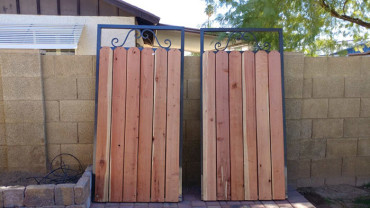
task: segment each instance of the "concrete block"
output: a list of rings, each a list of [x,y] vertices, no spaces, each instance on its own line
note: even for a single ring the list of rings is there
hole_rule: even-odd
[[[287,172],[288,170],[287,176],[289,180],[293,180],[301,178],[309,178],[310,176],[310,171],[311,161],[309,160],[288,160],[287,163]]]
[[[303,78],[304,57],[303,53],[289,52],[285,53],[284,54],[284,68],[285,76],[288,77],[294,77]]]
[[[3,99],[6,100],[42,100],[41,78],[39,77],[3,77],[2,79]]]
[[[357,150],[357,138],[346,138],[344,139],[328,139],[327,142],[327,152],[326,154],[327,158],[340,158],[345,157],[356,156]]]
[[[328,62],[327,57],[305,57],[304,60],[304,78],[305,78],[326,77],[328,72]]]
[[[74,188],[75,184],[59,184],[55,186],[55,204],[58,205],[64,205],[66,206],[75,204],[74,203]]]
[[[370,118],[345,118],[344,121],[344,136],[347,137],[366,137],[370,136],[370,127],[369,129],[370,123]]]
[[[344,95],[344,78],[340,77],[319,77],[313,79],[313,97],[318,98],[324,98],[343,97]]]
[[[55,76],[92,76],[93,74],[93,69],[92,56],[78,55],[57,55],[59,56],[55,56]]]
[[[61,152],[71,154],[78,158],[83,165],[84,166],[86,166],[92,164],[93,152],[93,145],[91,144],[61,144]],[[66,159],[66,163],[68,164],[77,165],[77,164],[75,160],[71,160],[67,158]]]
[[[5,145],[7,144],[6,137],[6,125],[2,123],[0,123],[0,147],[1,145]]]
[[[185,131],[185,138],[188,140],[199,140],[201,135],[200,127],[201,125],[201,121],[199,120],[187,120]]]
[[[45,149],[44,145],[40,145],[38,146],[8,146],[8,169],[11,170],[28,171],[33,172],[31,171],[38,172],[43,172],[46,170],[45,155]]]
[[[328,113],[328,99],[304,99],[302,105],[302,118],[326,118]]]
[[[338,98],[334,99],[329,99],[329,117],[334,118],[356,117],[359,117],[360,113],[360,98]]]
[[[342,176],[356,176],[356,163],[357,157],[345,157],[343,158],[342,169]]]
[[[188,91],[187,89],[188,94],[187,92],[188,97],[186,98],[191,99],[201,99],[200,94],[201,89],[200,88],[200,80],[198,79],[189,79],[188,81],[187,79],[187,83]]]
[[[302,139],[300,143],[299,158],[302,159],[320,159],[325,158],[326,146],[326,140],[324,139]]]
[[[48,143],[53,144],[78,143],[77,130],[77,123],[63,122],[54,122],[52,123],[47,123],[47,133]]]
[[[54,204],[54,193],[55,185],[53,184],[50,184],[46,185],[30,185],[26,187],[25,194],[24,204],[27,206],[38,206],[36,207],[45,206],[53,206]]]
[[[77,82],[76,78],[72,77],[57,77],[55,78],[50,78],[44,79],[44,84],[45,100],[56,100],[73,99],[77,99]]]
[[[370,58],[368,57],[361,57],[361,76],[365,76],[370,77],[370,67],[369,69],[370,63]]]
[[[300,119],[301,117],[302,104],[302,100],[300,99],[285,99],[285,108],[286,112],[285,117],[287,119]]]
[[[370,117],[370,98],[361,98],[361,109],[360,116],[363,117]]]
[[[360,76],[361,70],[361,60],[360,62],[361,57],[328,57],[328,75],[331,76],[339,76],[343,77],[354,76]]]
[[[200,142],[198,139],[198,141],[194,141],[191,143],[184,143],[183,149],[188,150],[183,152],[183,160],[187,162],[198,161],[202,160],[201,159],[201,155]]]
[[[0,101],[0,123],[5,123],[5,117],[4,102],[2,101]]]
[[[356,177],[352,176],[354,177],[344,176],[338,176],[340,177],[336,176],[338,177],[327,177],[325,180],[325,185],[340,185],[340,184],[355,185],[356,183]]]
[[[0,78],[0,99],[2,102],[3,98],[3,89],[2,78]],[[0,69],[1,71],[1,67]]]
[[[286,76],[284,80],[285,84],[285,98],[302,98],[303,86],[303,78],[287,77]]]
[[[290,160],[297,160],[299,159],[300,143],[301,142],[297,141],[293,140],[294,141],[287,141],[287,159]]]
[[[200,80],[200,61],[199,57],[189,56],[188,56],[184,58],[184,78],[185,80],[192,79],[196,79]]]
[[[184,100],[184,109],[183,113],[184,119],[193,119],[200,120],[200,100]]]
[[[370,157],[357,157],[355,162],[356,166],[356,176],[370,176]]]
[[[43,75],[42,77],[46,78],[54,76],[55,71],[55,63],[54,59],[55,55],[42,55],[41,57],[42,75]]]
[[[89,99],[94,100],[95,98],[95,88],[96,82],[95,78],[91,77],[79,77],[77,79],[78,99]]]
[[[358,151],[357,149],[358,156],[370,156],[370,138],[359,138],[358,143]]]
[[[91,144],[93,143],[94,135],[94,122],[79,122],[78,125],[78,143]]]
[[[7,144],[10,145],[42,145],[45,143],[45,139],[44,124],[42,123],[10,123],[6,124],[6,132]]]
[[[74,196],[75,204],[80,205],[80,204],[84,204],[89,197],[90,195],[90,178],[88,177],[81,177],[77,183],[74,187]]]
[[[48,122],[59,121],[59,101],[45,101],[45,107],[46,121]]]
[[[3,198],[3,189],[4,188],[0,187],[0,207],[3,208],[4,207]]]
[[[50,161],[56,157],[57,155],[61,154],[60,148],[60,144],[48,144],[47,148],[48,152],[48,156]],[[53,163],[53,168],[57,168],[60,164],[60,160],[55,160]]]
[[[300,137],[303,138],[311,138],[312,136],[312,123],[313,123],[311,119],[303,119],[302,121],[301,119],[301,124]]]
[[[363,78],[361,77],[346,77],[345,80],[345,97],[361,97],[361,83]]]
[[[346,83],[345,90],[345,96],[348,97],[370,97],[370,77],[362,76],[364,77],[353,77],[345,78],[345,85]]]
[[[301,178],[303,179],[298,179],[297,182],[297,187],[316,187],[323,186],[324,184],[325,179],[323,178]]]
[[[299,120],[286,120],[286,136],[288,141],[294,140],[298,140],[300,137],[301,121]]]
[[[4,101],[4,106],[5,122],[9,123],[22,122],[44,122],[44,113],[43,102],[41,101]]]
[[[313,93],[313,82],[312,78],[308,78],[303,80],[303,84],[302,97],[305,98],[311,98]]]
[[[316,119],[314,120],[313,121],[313,138],[333,138],[342,137],[343,135],[343,119]]]
[[[0,169],[6,171],[7,169],[7,146],[0,146]]]
[[[370,183],[370,176],[357,176],[356,179],[356,186],[362,186]]]
[[[2,77],[40,77],[41,75],[41,71],[40,54],[32,53],[34,54],[14,53],[3,53],[0,55],[1,73]]]
[[[91,100],[92,101],[82,100],[62,100],[64,101],[60,101],[60,112],[61,120],[64,121],[94,121],[95,109],[95,102]]]
[[[322,159],[318,160],[312,160],[311,172],[311,176],[314,177],[330,177],[339,176],[341,175],[341,171],[342,159]]]
[[[23,186],[9,186],[1,189],[3,189],[3,199],[4,207],[20,207],[24,206],[24,197],[25,187]]]

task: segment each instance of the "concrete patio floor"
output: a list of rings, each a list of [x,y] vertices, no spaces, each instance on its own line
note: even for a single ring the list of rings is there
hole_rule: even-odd
[[[283,207],[288,208],[311,208],[315,207],[306,199],[299,193],[294,189],[288,189],[288,199],[281,201],[221,201],[207,202],[201,201],[200,196],[200,188],[184,188],[183,201],[179,203],[92,203],[90,208],[155,208],[162,208],[166,207],[181,208],[279,208]]]

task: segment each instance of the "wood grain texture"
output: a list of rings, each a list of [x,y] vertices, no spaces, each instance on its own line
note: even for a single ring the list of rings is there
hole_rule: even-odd
[[[151,191],[151,202],[160,202],[164,201],[165,181],[165,157],[166,139],[167,97],[167,51],[162,48],[158,48],[155,52],[154,96],[153,130],[152,158],[152,168]]]
[[[127,89],[126,116],[125,139],[124,169],[123,200],[127,202],[135,202],[137,193],[137,165],[138,149],[139,107],[140,78],[140,50],[137,48],[130,48],[127,53]]]
[[[231,200],[244,200],[244,179],[243,156],[243,115],[242,113],[243,109],[242,88],[241,53],[238,51],[233,51],[229,53],[229,95],[230,117],[230,165],[231,187]]]
[[[257,135],[258,169],[258,176],[259,200],[272,200],[271,181],[271,158],[270,133],[269,110],[269,99],[268,74],[269,76],[268,67],[268,54],[264,51],[258,51],[255,56],[256,66],[256,101]]]
[[[112,50],[108,47],[104,47],[100,49],[99,66],[99,78],[98,99],[97,122],[96,138],[95,173],[95,201],[100,202],[107,202],[109,199],[109,162],[110,156],[109,152],[110,146],[111,108],[112,84],[112,58],[113,54]]]
[[[126,75],[127,51],[123,47],[119,47],[114,50],[113,65],[113,78],[112,101],[112,116],[111,133],[110,164],[110,175],[109,202],[121,202],[123,195],[123,168],[124,160],[123,162],[124,153],[125,123],[126,99]]]
[[[255,58],[254,53],[250,51],[247,51],[242,54],[242,69],[243,91],[243,130],[244,160],[244,176],[245,200],[258,200],[257,167],[257,155],[256,122],[256,87]]]
[[[227,52],[223,51],[218,51],[216,55],[216,124],[217,128],[216,132],[217,136],[217,200],[230,200],[230,156],[229,141],[230,143],[229,134],[229,95],[228,78],[229,74],[228,63],[228,56]]]
[[[269,83],[270,117],[271,139],[271,152],[272,174],[272,195],[273,199],[285,199],[285,185],[284,162],[284,138],[283,115],[282,92],[282,85],[281,68],[280,53],[276,51],[271,51],[268,56],[269,74]]]
[[[181,69],[181,54],[180,50],[176,49],[172,49],[168,51],[168,68],[167,101],[167,124],[166,157],[166,167],[165,200],[167,202],[178,202],[179,198],[179,160],[180,138],[180,99]]]
[[[154,74],[154,50],[150,48],[146,48],[141,51],[141,60],[140,101],[140,108],[139,131],[139,138],[138,161],[138,173],[137,196],[137,201],[142,202],[150,202],[151,171],[152,142],[153,124],[153,96]]]
[[[217,200],[216,189],[217,180],[216,173],[216,114],[215,110],[216,104],[215,95],[216,97],[216,91],[215,87],[216,83],[215,76],[216,76],[215,71],[216,57],[214,51],[207,51],[203,53],[203,68],[202,72],[203,74],[202,89],[203,108],[202,112],[203,116],[203,134],[202,138],[203,146],[202,144],[203,151],[202,162],[203,160],[202,183],[202,199],[208,201],[213,201]]]

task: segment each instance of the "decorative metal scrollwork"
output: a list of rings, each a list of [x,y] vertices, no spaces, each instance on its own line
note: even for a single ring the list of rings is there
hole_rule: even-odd
[[[268,51],[271,49],[271,45],[269,42],[265,42],[261,44],[257,41],[257,37],[252,32],[246,31],[248,32],[233,32],[228,35],[228,38],[225,46],[221,48],[222,45],[221,42],[217,42],[214,47],[216,51],[222,51],[226,50],[229,44],[232,37],[237,34],[240,35],[235,38],[235,40],[253,41],[254,43],[254,51],[260,50],[264,50]]]
[[[162,46],[159,42],[159,41],[153,30],[149,29],[131,29],[126,36],[122,44],[117,44],[119,41],[120,40],[116,37],[111,40],[111,42],[112,46],[117,47],[122,47],[126,42],[129,36],[132,31],[137,31],[139,35],[135,35],[136,40],[137,39],[141,38],[145,39],[149,39],[150,38],[147,32],[153,33],[152,34],[159,46],[159,47],[169,50],[172,44],[171,41],[172,40],[166,39],[163,41],[166,46]]]

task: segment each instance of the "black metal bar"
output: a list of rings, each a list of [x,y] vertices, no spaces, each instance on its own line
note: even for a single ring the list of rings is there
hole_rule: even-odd
[[[60,0],[57,0],[57,11],[58,15],[61,15],[61,4]]]
[[[41,5],[40,0],[37,0],[37,14],[40,15],[41,13]]]
[[[18,0],[16,0],[16,4],[17,14],[20,14],[20,1]]]
[[[80,0],[77,0],[77,15],[80,16],[81,12],[81,4]]]

